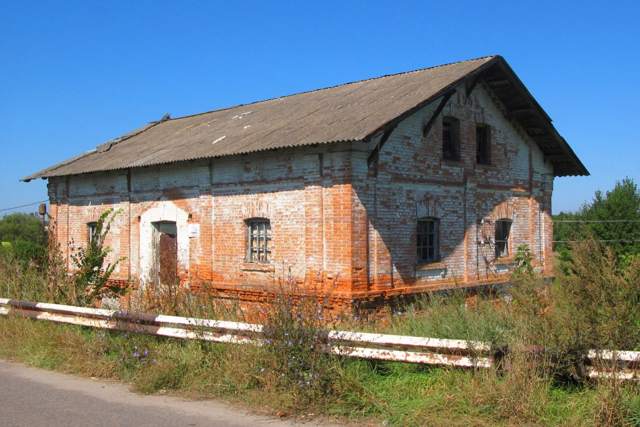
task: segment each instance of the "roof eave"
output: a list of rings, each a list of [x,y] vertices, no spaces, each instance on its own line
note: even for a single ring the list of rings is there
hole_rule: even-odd
[[[467,93],[480,80],[484,80],[489,84],[499,82],[507,85],[496,89],[498,98],[502,101],[512,119],[519,121],[524,124],[523,128],[538,145],[554,167],[554,176],[589,175],[588,171],[572,149],[554,127],[549,117],[501,55],[494,56],[485,57],[486,61],[420,102],[379,126],[369,133],[358,135],[358,139],[369,140],[374,136],[393,128],[404,119],[426,105],[450,94],[463,83],[467,86]],[[94,154],[96,150],[82,154],[23,178],[22,181],[28,182],[37,178],[47,179],[53,177],[145,167],[167,163],[217,157],[263,151],[269,151],[309,144],[292,145],[224,154],[209,155],[196,158],[181,158],[159,163],[137,164],[129,162],[108,168],[75,173],[62,173],[65,166],[79,159]],[[97,152],[109,151],[111,147],[158,124],[154,122],[131,133],[98,147]],[[312,144],[325,144],[338,141],[320,141]],[[526,106],[527,111],[523,116],[521,106]],[[520,111],[517,116],[515,111]]]
[[[379,134],[392,127],[404,119],[433,101],[441,97],[446,95],[463,82],[472,80],[496,62],[498,60],[503,58],[498,55],[496,55],[486,62],[471,72],[456,80],[441,89],[433,95],[417,104],[400,115],[384,123],[364,137],[363,140],[368,140],[374,136]]]
[[[491,72],[495,73],[497,72],[502,73],[502,76],[510,81],[513,89],[518,92],[517,96],[524,99],[530,106],[532,117],[535,117],[539,125],[543,127],[544,136],[552,139],[559,152],[553,154],[562,157],[561,161],[551,162],[554,167],[554,176],[560,177],[565,176],[588,176],[589,172],[570,146],[566,141],[559,133],[553,124],[551,118],[537,101],[504,58],[500,56],[496,56]],[[540,139],[533,135],[529,136],[537,143],[546,155],[544,148],[540,143]],[[495,94],[497,89],[493,89]],[[562,163],[564,167],[559,167]]]

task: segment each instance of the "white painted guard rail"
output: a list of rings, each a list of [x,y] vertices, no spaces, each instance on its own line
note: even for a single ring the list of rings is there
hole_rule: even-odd
[[[99,328],[185,339],[193,339],[225,343],[263,345],[263,325],[238,322],[160,315],[155,315],[45,303],[38,303],[0,298],[0,315],[14,315],[36,319]],[[505,353],[496,351],[486,342],[418,337],[333,330],[328,333],[327,351],[340,356],[369,359],[468,368],[489,368],[499,365],[500,355]],[[640,352],[632,351],[590,350],[585,359],[587,375],[592,378],[615,377],[626,380],[640,380]],[[616,366],[615,370],[605,369],[601,366]]]

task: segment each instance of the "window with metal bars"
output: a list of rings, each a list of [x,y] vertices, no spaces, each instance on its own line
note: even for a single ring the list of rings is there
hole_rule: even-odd
[[[417,247],[417,256],[418,262],[431,262],[438,261],[440,257],[439,248],[439,220],[436,218],[429,217],[427,218],[422,218],[417,220],[417,237],[416,241]]]
[[[495,222],[495,254],[497,258],[501,257],[505,257],[509,256],[509,238],[512,221],[508,219],[500,219]]]
[[[271,231],[270,222],[268,219],[260,218],[254,218],[246,221],[248,233],[247,250],[247,261],[250,262],[266,263],[270,262],[271,256]]]

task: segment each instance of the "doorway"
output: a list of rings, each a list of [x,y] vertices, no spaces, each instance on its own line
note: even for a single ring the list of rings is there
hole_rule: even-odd
[[[161,221],[152,223],[153,229],[153,282],[157,285],[175,285],[177,280],[177,260],[177,227],[175,222],[171,221]]]

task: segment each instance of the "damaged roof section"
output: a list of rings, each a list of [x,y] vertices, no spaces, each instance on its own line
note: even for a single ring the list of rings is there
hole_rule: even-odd
[[[500,55],[481,58],[354,82],[332,87],[174,119],[167,117],[101,145],[91,151],[28,176],[24,180],[157,165],[167,163],[248,153],[281,148],[335,142],[365,140],[395,124],[399,120],[445,93],[462,82],[474,82],[483,78],[506,106],[514,110],[513,119],[522,122],[523,126],[554,164],[555,176],[588,174],[587,170],[553,126],[551,121]]]

